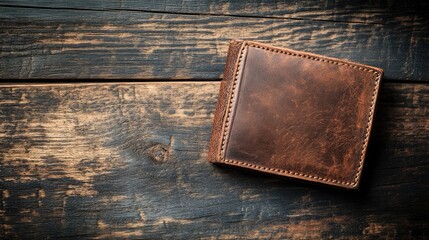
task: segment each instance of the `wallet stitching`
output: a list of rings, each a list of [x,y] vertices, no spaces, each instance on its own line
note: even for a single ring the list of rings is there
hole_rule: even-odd
[[[282,49],[282,50],[265,46],[258,45],[254,43],[245,43],[240,52],[240,56],[235,71],[231,95],[230,95],[228,111],[226,121],[226,127],[223,134],[222,141],[220,158],[222,162],[226,162],[245,166],[249,168],[274,172],[283,173],[319,180],[325,182],[329,182],[339,184],[355,186],[357,185],[363,166],[364,158],[368,143],[375,106],[375,101],[380,80],[381,74],[375,70],[352,64],[343,62],[335,61],[321,57],[317,57],[300,53],[289,52],[289,51]],[[256,47],[267,51],[271,51],[276,53],[280,53],[312,60],[325,62],[336,65],[349,67],[372,73],[375,79],[374,87],[369,110],[369,115],[362,147],[358,169],[353,182],[349,182],[320,177],[315,175],[306,174],[287,170],[274,168],[265,167],[254,164],[233,160],[224,159],[225,143],[230,124],[229,122],[235,93],[235,89],[238,79],[239,71],[242,60],[244,50],[246,46]]]
[[[231,115],[235,92],[235,90],[237,86],[237,79],[240,72],[240,66],[243,59],[243,54],[245,49],[247,45],[247,43],[242,45],[240,51],[240,55],[237,61],[234,71],[234,80],[231,87],[231,92],[229,100],[227,104],[227,113],[225,121],[223,127],[223,133],[220,154],[220,160],[224,162],[224,157],[221,157],[225,155],[225,144],[229,130],[231,125],[229,121]]]
[[[218,149],[219,159],[221,162],[223,158],[221,157],[223,152],[224,152],[224,142],[226,141],[227,135],[226,137],[226,133],[228,130],[228,123],[229,115],[231,111],[227,111],[226,115],[224,110],[224,115],[222,118],[222,127],[221,132],[224,132],[221,136],[221,144],[220,142]],[[239,67],[239,63],[241,60],[242,55],[242,51],[243,51],[245,46],[241,42],[237,42],[231,39],[230,44],[231,45],[236,43],[240,43],[239,50],[240,55],[234,62],[233,77],[236,78],[235,74],[237,74]],[[226,102],[226,109],[231,109],[232,107],[232,97],[233,91],[235,88],[235,79],[229,88],[226,85],[225,90],[227,96],[230,95],[229,101]],[[230,91],[230,94],[228,94],[228,91]]]

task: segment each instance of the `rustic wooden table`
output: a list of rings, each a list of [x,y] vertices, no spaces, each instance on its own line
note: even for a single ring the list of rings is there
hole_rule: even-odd
[[[383,1],[325,1],[318,7],[311,1],[200,1],[140,1],[130,0],[56,1],[2,0],[0,6],[0,78],[20,78],[0,85],[0,238],[143,238],[148,239],[179,238],[184,239],[207,238],[233,239],[240,238],[263,239],[292,238],[305,239],[338,238],[351,239],[429,239],[429,58],[429,6],[427,2]],[[207,152],[213,115],[227,50],[228,40],[234,38],[248,39],[365,63],[383,68],[385,72],[376,119],[360,191],[346,191],[234,169],[218,167],[207,163]],[[36,80],[57,78],[61,81]]]

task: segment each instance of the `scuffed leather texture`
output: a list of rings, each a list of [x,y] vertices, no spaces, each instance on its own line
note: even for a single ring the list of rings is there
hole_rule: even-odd
[[[357,188],[361,174],[369,138],[380,81],[383,73],[381,69],[341,60],[283,48],[278,48],[254,42],[234,41],[230,49],[218,105],[216,111],[209,155],[210,161],[286,176],[348,188]]]
[[[233,80],[241,48],[244,45],[242,41],[231,40],[230,42],[227,59],[223,76],[219,92],[219,96],[215,112],[214,121],[210,143],[208,157],[209,162],[217,162],[219,159],[220,149],[222,140],[223,126],[225,121],[228,104],[229,99],[231,95]]]

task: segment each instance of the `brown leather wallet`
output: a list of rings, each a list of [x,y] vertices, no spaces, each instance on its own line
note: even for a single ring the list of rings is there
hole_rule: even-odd
[[[358,187],[369,139],[380,82],[383,73],[381,69],[347,61],[289,49],[276,47],[250,41],[232,40],[230,45],[223,79],[221,83],[219,98],[215,114],[209,153],[209,161],[229,165],[295,178],[353,189]]]

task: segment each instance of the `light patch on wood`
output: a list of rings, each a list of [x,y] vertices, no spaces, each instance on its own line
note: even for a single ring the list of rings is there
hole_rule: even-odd
[[[4,177],[3,180],[6,181],[14,182],[19,183],[25,183],[33,181],[37,181],[38,179],[36,177],[30,176],[16,176],[12,177]]]
[[[64,99],[57,109],[44,115],[43,120],[37,119],[29,119],[16,127],[22,135],[28,137],[33,141],[41,141],[45,144],[28,147],[25,142],[14,145],[4,153],[2,164],[21,170],[13,178],[7,179],[16,182],[38,181],[36,179],[52,179],[71,178],[83,183],[79,185],[70,185],[65,194],[69,196],[90,196],[98,193],[92,189],[92,182],[94,177],[104,174],[121,167],[124,163],[115,148],[106,147],[105,137],[99,135],[109,134],[109,130],[105,128],[105,124],[116,117],[106,112],[85,112],[83,108],[76,111],[70,111],[70,106],[74,104],[85,104],[80,98],[90,102],[93,98],[81,92],[73,92],[79,96],[76,100],[72,99]],[[61,98],[68,91],[49,91],[53,98]],[[20,196],[20,198],[35,197],[35,193],[30,196]],[[85,129],[85,134],[78,132],[81,128]],[[43,129],[43,134],[39,134],[38,129]],[[44,191],[40,191],[40,196],[44,196]],[[16,161],[16,159],[25,159],[25,161]],[[15,104],[23,104],[18,100]],[[44,92],[49,89],[39,89]],[[105,90],[105,94],[110,93]]]
[[[230,2],[226,2],[222,4],[221,5],[221,12],[224,13],[228,13],[230,8]],[[211,4],[210,7],[211,8],[212,6],[216,6],[218,4]]]
[[[188,64],[187,63],[184,67],[175,69],[174,77],[173,75],[171,78],[172,79],[180,79],[187,78],[185,77],[191,75],[192,71],[192,65]],[[170,62],[174,62],[175,61],[174,59]]]
[[[238,235],[230,234],[222,234],[221,237],[215,237],[217,238],[213,237],[207,238],[208,239],[224,239],[229,240],[234,239],[232,240],[240,239],[240,238]],[[242,238],[243,238],[242,236],[241,239]]]
[[[384,237],[395,238],[395,237],[397,233],[398,226],[396,224],[388,223],[382,223],[372,222],[368,224],[368,226],[363,229],[362,233],[367,236],[373,236]]]
[[[134,236],[140,236],[144,233],[140,230],[146,225],[145,223],[145,219],[143,211],[140,210],[139,213],[140,219],[136,221],[125,223],[106,224],[103,220],[98,220],[97,223],[97,228],[105,232],[106,230],[110,233],[106,234],[102,234],[96,238],[111,238],[113,237],[126,238]],[[118,230],[116,229],[128,229],[126,230]],[[122,199],[122,196],[118,197]]]
[[[66,192],[66,196],[93,196],[97,194],[98,193],[97,191],[92,189],[92,184],[85,183],[81,185],[68,185],[68,189]]]
[[[19,212],[20,214],[24,214],[31,213],[32,210],[30,209],[23,209],[25,208],[19,210]]]
[[[173,223],[178,224],[189,224],[193,222],[191,220],[181,219],[177,219],[170,217],[162,217],[155,221],[154,225],[164,225]]]
[[[38,193],[39,198],[45,198],[46,196],[44,189],[40,189],[39,188]]]
[[[109,225],[105,223],[101,220],[99,220],[98,219],[97,224],[98,229],[103,230],[107,229],[109,226]]]
[[[145,215],[143,211],[141,209],[139,212],[140,220],[142,221],[146,221]]]
[[[143,235],[143,231],[141,230],[131,230],[125,231],[125,230],[123,231],[113,231],[110,233],[106,234],[102,234],[98,236],[95,237],[95,239],[107,239],[116,238],[123,239],[127,239],[131,237],[139,237]]]
[[[122,201],[128,198],[128,196],[120,195],[117,195],[113,196],[107,196],[102,198],[101,201],[105,203],[116,202]]]
[[[138,221],[138,222],[127,223],[126,226],[128,228],[140,228],[145,226],[145,222],[142,221]]]
[[[200,151],[198,159],[195,160],[194,164],[201,164],[205,165],[207,164],[208,154],[208,145],[202,147],[204,148]],[[211,122],[207,123],[211,125],[213,123]],[[212,121],[213,118],[211,116],[210,120]],[[210,166],[212,166],[211,163]]]
[[[325,221],[322,219],[318,220],[306,220],[294,222],[289,222],[286,226],[286,231],[285,233],[288,238],[299,239],[307,238],[312,239],[321,239],[322,237],[322,233],[329,230],[329,226],[328,225],[329,221]],[[279,232],[277,237],[281,237],[284,236],[283,233]],[[279,228],[279,226],[276,227]]]
[[[47,39],[40,40],[40,43],[43,44],[50,45],[54,44],[58,44],[62,45],[63,44],[71,45],[92,44],[101,44],[105,42],[100,38],[95,36],[88,35],[87,33],[77,32],[68,32],[63,34],[63,38]]]
[[[331,230],[330,223],[340,223],[348,221],[347,217],[343,216],[333,216],[335,217],[330,217],[318,219],[313,219],[305,220],[293,218],[287,222],[280,224],[270,224],[266,225],[262,228],[255,229],[247,232],[243,235],[238,235],[230,234],[222,235],[218,238],[225,239],[236,239],[240,238],[248,239],[246,238],[257,239],[322,239],[327,237],[323,234],[329,233]],[[293,216],[302,215],[298,214],[292,213]],[[329,236],[327,238],[331,238],[335,236]]]
[[[33,219],[32,220],[32,216],[26,216],[24,217],[20,217],[18,220],[19,223],[31,223]]]
[[[119,32],[118,37],[122,39],[127,38],[135,37],[135,35],[130,33],[120,33]]]
[[[46,193],[45,193],[44,189],[39,189],[38,192],[38,205],[40,208],[43,204],[42,199],[46,197]]]
[[[108,24],[104,25],[99,29],[104,30],[112,31],[121,30],[121,28],[119,26],[111,24]]]
[[[18,197],[19,199],[23,199],[34,198],[36,197],[36,193],[30,193],[32,194],[20,195]]]
[[[352,196],[346,197],[312,188],[301,188],[285,186],[267,189],[265,184],[257,184],[251,187],[242,176],[227,184],[214,170],[205,178],[205,171],[212,166],[207,163],[189,169],[189,163],[200,156],[196,162],[205,161],[208,143],[198,138],[189,140],[191,135],[206,135],[210,130],[211,118],[189,117],[188,121],[198,123],[202,128],[193,132],[194,128],[163,130],[163,140],[157,130],[147,133],[145,127],[158,127],[158,123],[181,126],[178,122],[187,118],[171,119],[167,113],[164,118],[152,113],[157,111],[164,112],[168,109],[175,109],[175,102],[190,102],[181,106],[198,111],[203,111],[200,107],[214,110],[214,99],[199,105],[194,103],[198,101],[192,93],[196,91],[206,91],[207,95],[217,94],[218,83],[205,83],[211,87],[204,87],[191,83],[176,84],[172,83],[154,84],[155,93],[144,95],[144,86],[134,83],[141,93],[134,101],[131,91],[125,91],[129,99],[119,99],[117,88],[109,84],[109,91],[103,85],[87,87],[77,83],[75,87],[52,85],[46,90],[28,85],[29,100],[33,101],[38,95],[45,96],[59,88],[65,95],[59,98],[59,107],[46,110],[44,106],[29,109],[34,105],[21,106],[17,103],[11,106],[11,112],[23,110],[24,119],[12,119],[9,124],[16,124],[16,135],[19,141],[12,141],[15,145],[3,151],[9,160],[1,160],[2,167],[17,171],[0,180],[11,179],[36,179],[31,184],[7,183],[10,192],[1,194],[11,196],[3,202],[4,223],[12,224],[14,228],[22,230],[23,238],[34,235],[36,231],[51,237],[57,232],[46,223],[53,219],[60,221],[58,229],[70,230],[74,226],[87,231],[80,234],[84,237],[100,234],[106,238],[112,238],[112,232],[129,238],[134,233],[138,239],[147,229],[152,237],[165,237],[172,231],[179,229],[185,238],[213,236],[238,239],[255,238],[335,238],[356,233],[356,238],[363,237],[362,231],[378,236],[392,233],[395,226],[377,220],[377,216],[384,220],[391,216],[400,225],[417,232],[427,225],[420,220],[424,213],[413,215],[418,220],[409,220],[407,211],[399,211],[388,215],[373,204],[363,206],[360,198],[355,202]],[[413,153],[424,157],[421,148],[396,148],[399,140],[404,141],[402,133],[407,132],[407,136],[418,136],[412,141],[423,142],[427,127],[420,121],[425,115],[425,108],[416,108],[417,104],[425,107],[425,98],[415,102],[412,96],[426,94],[428,87],[422,84],[416,84],[414,92],[388,83],[387,90],[393,94],[384,101],[390,108],[385,119],[388,126],[386,132],[378,133],[378,138],[394,136],[390,147],[380,155],[381,159],[399,155],[398,159],[410,164],[418,158],[412,158]],[[143,174],[129,176],[123,174],[114,179],[103,176],[97,179],[94,174],[103,174],[118,170],[126,163],[117,155],[107,158],[110,149],[116,153],[124,150],[117,132],[127,136],[136,132],[132,140],[153,141],[160,141],[166,144],[169,134],[176,136],[176,148],[182,148],[178,160],[171,169],[162,165],[151,165],[146,169],[135,169],[143,165],[136,161],[131,173]],[[402,168],[398,168],[389,179],[375,179],[376,187],[388,187],[392,200],[387,207],[401,206],[414,199],[414,194],[400,199],[394,190],[405,191],[411,187],[419,187],[418,183],[396,184],[397,176],[405,176]],[[71,198],[64,196],[71,184],[81,185],[88,190],[94,190],[91,184],[96,180],[101,182],[96,188],[101,191],[98,196]],[[46,206],[37,209],[36,199],[14,201],[20,194],[21,189],[32,188],[40,200],[40,187],[44,187],[47,197],[43,200]],[[246,204],[230,196],[237,196],[241,190],[250,188],[270,197]],[[100,201],[106,197],[123,195],[131,197],[123,201],[111,204]],[[193,210],[187,221],[168,217],[159,219],[159,213],[171,211],[178,214],[162,214],[170,216],[188,216],[187,210]],[[371,200],[385,197],[386,193],[370,184]],[[197,182],[186,192],[175,187],[181,176],[184,183]],[[207,199],[193,199],[187,192],[200,192],[208,194]],[[33,223],[19,225],[19,218],[32,216]],[[404,164],[392,162],[379,168],[387,170]],[[45,172],[65,177],[51,182]],[[83,218],[91,220],[85,228],[80,228],[79,224]],[[102,219],[101,226],[107,225],[104,231],[97,229],[97,219]],[[19,209],[34,208],[39,212],[20,212]],[[378,215],[360,222],[371,211]],[[222,196],[218,199],[210,200],[214,191]],[[160,193],[163,189],[174,189],[170,194]],[[107,144],[115,137],[119,145]],[[345,213],[344,217],[329,217],[338,213]],[[46,126],[62,128],[67,130],[46,129]],[[425,177],[415,170],[413,177]],[[245,190],[243,200],[253,192]],[[82,207],[90,211],[71,212]],[[19,142],[23,140],[36,143],[26,145]],[[80,162],[73,159],[75,155],[84,158]],[[165,178],[163,174],[174,173],[173,177]],[[400,94],[407,94],[407,101],[395,99],[405,98]],[[74,129],[61,125],[75,125]],[[111,189],[109,184],[120,184]],[[43,217],[34,218],[33,214],[39,214]],[[140,124],[129,127],[130,122]],[[145,218],[142,208],[148,211]],[[86,153],[74,153],[75,149]],[[217,187],[228,191],[216,191]],[[240,211],[242,205],[249,207]],[[14,140],[10,133],[6,137]],[[368,210],[362,213],[362,206]],[[152,121],[151,116],[155,116],[156,121]],[[196,175],[187,170],[195,170]],[[425,206],[417,202],[417,206]]]
[[[194,87],[181,89],[180,94],[176,89],[172,90],[173,94],[169,96],[169,101],[175,103],[174,112],[163,111],[163,107],[151,109],[151,111],[156,111],[160,114],[161,118],[176,119],[175,123],[179,126],[188,127],[200,125],[207,125],[207,123],[211,123],[214,109],[200,108],[196,108],[199,106],[198,102],[194,102],[193,99],[197,99],[200,101],[209,101],[215,104],[219,89],[218,83],[208,85],[196,84]],[[144,88],[135,88],[135,95],[137,99],[143,98],[152,98],[158,96],[160,90],[158,84],[149,85]],[[185,95],[192,98],[188,99],[182,96]]]
[[[2,191],[2,195],[3,199],[9,198],[10,196],[9,191],[6,189]]]
[[[182,84],[169,83],[127,84],[116,84],[114,90],[109,84],[103,85],[48,85],[33,86],[34,90],[43,97],[54,100],[54,104],[42,114],[32,117],[27,110],[28,99],[33,99],[33,93],[26,93],[9,104],[19,105],[26,117],[23,121],[16,121],[16,133],[12,136],[3,133],[3,137],[26,138],[38,144],[29,145],[24,142],[17,142],[3,153],[2,165],[9,168],[19,169],[14,176],[1,178],[5,181],[9,181],[18,183],[35,182],[40,180],[69,179],[75,180],[79,183],[69,184],[60,195],[51,195],[56,198],[63,198],[64,203],[62,209],[58,208],[52,215],[63,216],[68,196],[94,196],[99,193],[94,189],[93,182],[96,177],[116,171],[127,166],[130,160],[125,159],[120,151],[127,146],[122,145],[116,146],[111,145],[112,138],[116,137],[112,131],[112,126],[117,129],[123,121],[128,119],[130,112],[136,116],[143,116],[140,122],[146,121],[144,116],[157,110],[162,120],[173,121],[179,127],[187,127],[204,126],[211,123],[214,108],[206,108],[206,103],[200,104],[201,100],[215,103],[219,88],[219,83],[188,83]],[[37,206],[42,207],[45,203],[42,199],[46,197],[45,189],[37,189],[32,194],[20,198],[33,197],[37,198]],[[169,144],[164,144],[169,152],[166,159],[171,158],[171,154],[174,149],[174,136],[170,136]],[[105,201],[112,202],[118,202],[124,200],[126,196],[119,195]],[[28,86],[16,86],[11,88],[12,93]],[[170,110],[165,109],[163,104],[171,102],[172,106]],[[141,151],[141,159],[147,156],[147,151]],[[134,131],[133,124],[130,129],[125,125],[127,131]],[[167,223],[171,223],[174,219],[164,219]],[[4,191],[3,196],[9,196],[9,191]],[[141,213],[142,222],[145,214]],[[160,95],[160,91],[168,94]],[[206,161],[200,158],[199,162]]]
[[[111,200],[115,202],[121,201],[129,197],[125,196],[113,196],[112,195]]]
[[[261,195],[256,193],[257,192],[251,189],[242,189],[239,195],[239,199],[242,201],[247,201],[256,200],[261,198]]]
[[[81,187],[75,186],[67,192],[70,194],[85,195],[96,193],[93,191],[86,191],[85,189],[90,188],[93,177],[109,172],[115,167],[119,167],[121,162],[117,152],[113,149],[103,147],[104,143],[104,138],[94,137],[90,135],[86,136],[82,136],[75,130],[80,126],[88,125],[89,128],[96,129],[102,123],[108,120],[109,115],[105,113],[93,114],[94,113],[69,112],[69,106],[60,106],[58,110],[61,114],[57,112],[50,112],[46,114],[46,120],[42,122],[36,121],[27,123],[28,128],[22,128],[24,134],[36,140],[43,138],[47,140],[46,144],[40,146],[36,146],[26,149],[24,145],[20,144],[15,145],[4,154],[3,164],[19,167],[25,164],[27,170],[20,172],[16,180],[36,180],[38,177],[50,179],[58,179],[66,177],[74,179],[84,183]],[[45,130],[45,136],[32,134],[32,129],[36,129],[41,127]],[[25,163],[14,161],[17,159],[26,159]],[[88,159],[88,156],[93,156],[93,159]]]
[[[6,230],[12,230],[13,229],[13,225],[7,224],[3,224],[2,227]]]

